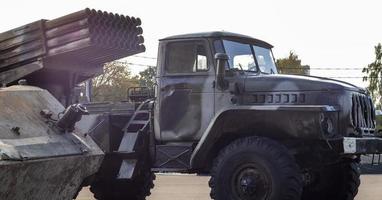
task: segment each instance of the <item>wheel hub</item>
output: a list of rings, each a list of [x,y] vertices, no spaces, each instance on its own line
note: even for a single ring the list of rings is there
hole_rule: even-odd
[[[246,194],[251,195],[255,193],[256,189],[256,178],[252,176],[244,176],[246,177],[242,177],[240,181],[241,187],[241,191]]]
[[[270,180],[265,171],[254,166],[244,166],[240,168],[234,174],[233,186],[235,189],[235,196],[237,196],[237,199],[244,200],[265,200],[269,196],[270,192]]]

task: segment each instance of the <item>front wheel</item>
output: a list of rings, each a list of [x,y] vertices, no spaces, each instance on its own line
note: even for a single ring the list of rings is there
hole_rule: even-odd
[[[215,160],[211,172],[211,178],[209,182],[211,189],[211,198],[217,200],[299,200],[302,192],[302,176],[298,167],[293,157],[288,153],[288,149],[282,145],[267,138],[252,137],[238,139],[230,144],[221,151]]]

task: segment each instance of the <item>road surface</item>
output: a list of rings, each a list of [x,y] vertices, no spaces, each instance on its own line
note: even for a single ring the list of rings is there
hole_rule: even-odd
[[[152,190],[152,194],[147,200],[211,200],[209,197],[209,190],[208,183],[209,177],[203,177],[191,175],[157,175],[157,179],[155,182],[156,187]],[[356,200],[382,200],[382,175],[363,175],[361,179],[362,181],[361,187],[358,195]],[[84,188],[78,196],[77,200],[94,200],[91,193],[88,188]]]

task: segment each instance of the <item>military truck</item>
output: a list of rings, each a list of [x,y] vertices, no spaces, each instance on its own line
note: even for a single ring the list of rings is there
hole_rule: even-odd
[[[248,36],[226,32],[208,32],[173,36],[160,40],[157,67],[157,82],[154,99],[143,102],[134,112],[119,133],[111,131],[107,141],[103,139],[104,135],[98,133],[102,146],[107,146],[106,160],[91,187],[97,199],[144,199],[153,185],[154,172],[170,172],[207,174],[211,176],[209,183],[212,199],[225,200],[239,199],[243,200],[264,199],[274,200],[293,199],[320,200],[325,199],[342,200],[355,199],[360,184],[358,164],[360,155],[381,152],[381,140],[373,136],[375,128],[375,113],[372,101],[366,91],[348,83],[326,78],[277,74],[277,69],[272,52],[272,44]],[[88,104],[89,112],[99,116],[100,105]],[[108,119],[117,118],[118,113],[114,114],[109,112]]]
[[[100,65],[92,65],[88,59],[93,57],[95,53],[69,55],[58,62],[53,58],[39,71],[22,76],[31,85],[43,88],[69,107],[65,113],[70,113],[71,108],[80,112],[76,115],[66,115],[66,123],[61,124],[50,119],[53,115],[46,111],[42,113],[53,127],[60,127],[68,133],[74,131],[80,135],[79,139],[94,141],[104,154],[104,159],[95,163],[97,170],[87,171],[87,167],[81,166],[80,170],[87,173],[73,183],[67,197],[77,188],[90,184],[95,197],[100,200],[145,199],[154,185],[155,172],[191,173],[210,176],[211,198],[218,200],[290,200],[294,199],[313,200],[351,200],[356,196],[360,183],[358,165],[360,155],[382,152],[382,140],[373,136],[375,129],[375,113],[372,101],[366,91],[348,83],[320,77],[285,75],[278,74],[272,51],[273,46],[267,42],[243,35],[226,32],[208,32],[173,36],[160,40],[158,56],[155,95],[150,97],[148,90],[141,88],[130,90],[130,101],[118,102],[92,102],[82,105],[70,105],[71,89],[78,83],[99,74]],[[51,74],[64,73],[68,78],[47,78],[46,74]],[[74,171],[75,166],[69,171],[61,170],[61,177],[65,178]],[[112,53],[109,47],[95,52],[99,55]],[[132,55],[143,50],[136,47],[136,51],[120,54],[116,57]],[[18,130],[16,126],[10,129],[16,138]],[[32,113],[42,109],[44,104],[36,103],[40,107]],[[7,85],[16,85],[15,79]],[[11,86],[24,88],[29,86]]]

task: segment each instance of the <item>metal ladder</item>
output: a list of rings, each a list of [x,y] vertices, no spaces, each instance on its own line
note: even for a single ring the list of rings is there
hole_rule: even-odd
[[[129,121],[123,129],[124,133],[120,144],[118,150],[113,153],[119,156],[122,160],[120,169],[116,179],[131,179],[134,175],[135,169],[143,152],[149,143],[146,141],[147,137],[143,137],[148,133],[150,125],[150,110],[149,105],[151,100],[147,100],[140,104],[133,115]]]

